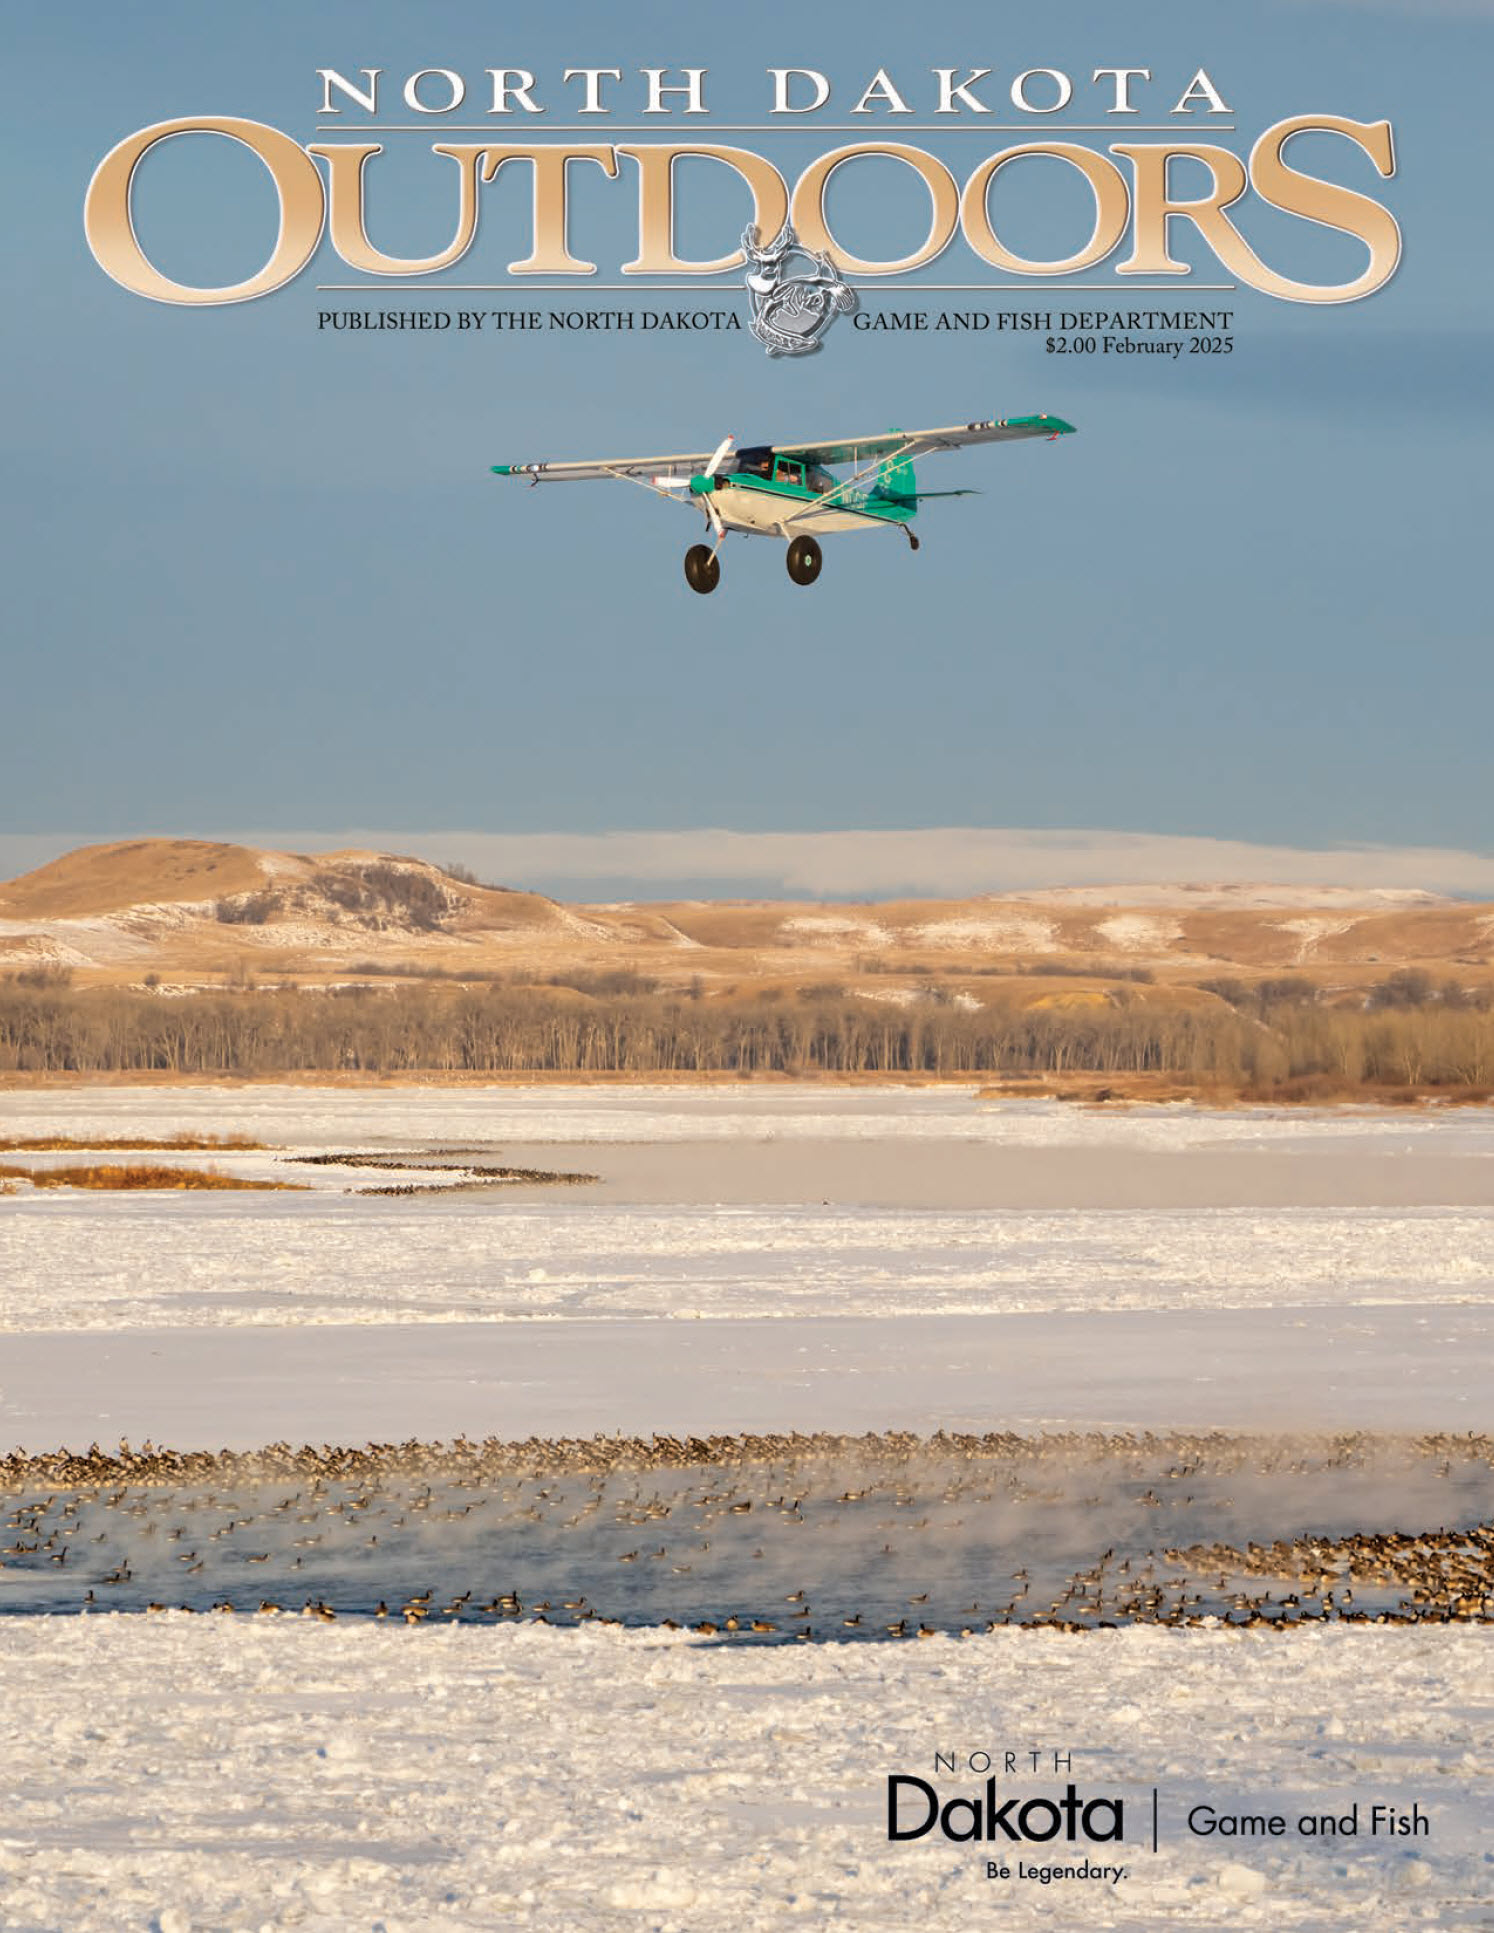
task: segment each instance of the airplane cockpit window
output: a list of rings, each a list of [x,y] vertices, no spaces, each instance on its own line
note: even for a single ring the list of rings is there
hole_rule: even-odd
[[[820,465],[792,457],[778,456],[771,446],[752,446],[738,450],[731,466],[734,474],[760,477],[771,482],[775,480],[797,485],[806,485],[818,495],[836,487],[837,480],[833,474]]]

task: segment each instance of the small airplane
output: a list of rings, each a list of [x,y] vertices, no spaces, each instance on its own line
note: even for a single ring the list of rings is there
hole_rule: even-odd
[[[917,488],[915,457],[974,444],[1037,438],[1053,440],[1075,429],[1059,417],[1044,414],[917,431],[892,430],[859,438],[737,448],[734,437],[727,436],[714,451],[627,459],[501,464],[490,466],[495,475],[527,477],[532,482],[620,479],[699,509],[715,542],[694,544],[686,553],[683,570],[690,588],[703,595],[715,590],[720,578],[719,550],[728,531],[777,537],[787,541],[787,571],[794,584],[812,585],[820,574],[823,556],[817,535],[880,528],[901,529],[914,552],[920,544],[910,525],[924,499],[975,494],[967,490],[924,491]],[[833,467],[851,465],[849,475],[835,477]]]

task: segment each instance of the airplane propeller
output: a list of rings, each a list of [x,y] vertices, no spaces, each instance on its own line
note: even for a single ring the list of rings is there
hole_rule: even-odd
[[[704,495],[705,509],[719,546],[724,537],[725,527],[715,502],[714,491]],[[706,479],[714,478],[720,465],[734,446],[734,436],[728,435],[717,448],[703,474]]]
[[[730,434],[723,439],[710,458],[701,475],[707,479],[712,479],[734,447],[734,435]],[[714,501],[714,492],[701,493],[706,514],[719,545],[725,533],[725,526]],[[696,479],[688,476],[657,475],[649,479],[655,488],[667,490],[689,490]]]

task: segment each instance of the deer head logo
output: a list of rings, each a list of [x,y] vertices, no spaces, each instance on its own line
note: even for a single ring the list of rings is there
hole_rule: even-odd
[[[800,246],[792,226],[786,223],[772,243],[762,246],[757,226],[749,225],[741,240],[747,264],[745,282],[752,304],[751,332],[764,346],[769,356],[808,354],[820,349],[820,338],[837,314],[853,311],[858,304],[855,293],[841,278],[827,255]]]

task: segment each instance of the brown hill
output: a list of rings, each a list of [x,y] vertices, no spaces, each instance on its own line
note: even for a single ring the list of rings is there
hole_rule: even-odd
[[[195,900],[249,890],[264,883],[259,855],[247,848],[209,841],[147,839],[80,848],[41,868],[0,886],[0,917],[8,921],[28,919],[88,918],[149,902]]]
[[[81,849],[0,887],[0,973],[71,971],[77,982],[150,985],[165,993],[250,979],[320,986],[370,978],[561,979],[588,991],[642,981],[711,995],[817,986],[899,1004],[920,998],[1067,1006],[1111,999],[1210,1002],[1215,981],[1300,976],[1357,1004],[1366,988],[1407,966],[1474,990],[1494,983],[1494,908],[1422,895],[1267,887],[1138,889],[1131,905],[1094,890],[880,903],[692,902],[569,906],[540,894],[490,887],[408,856],[358,851],[308,855],[189,840],[145,839]]]

